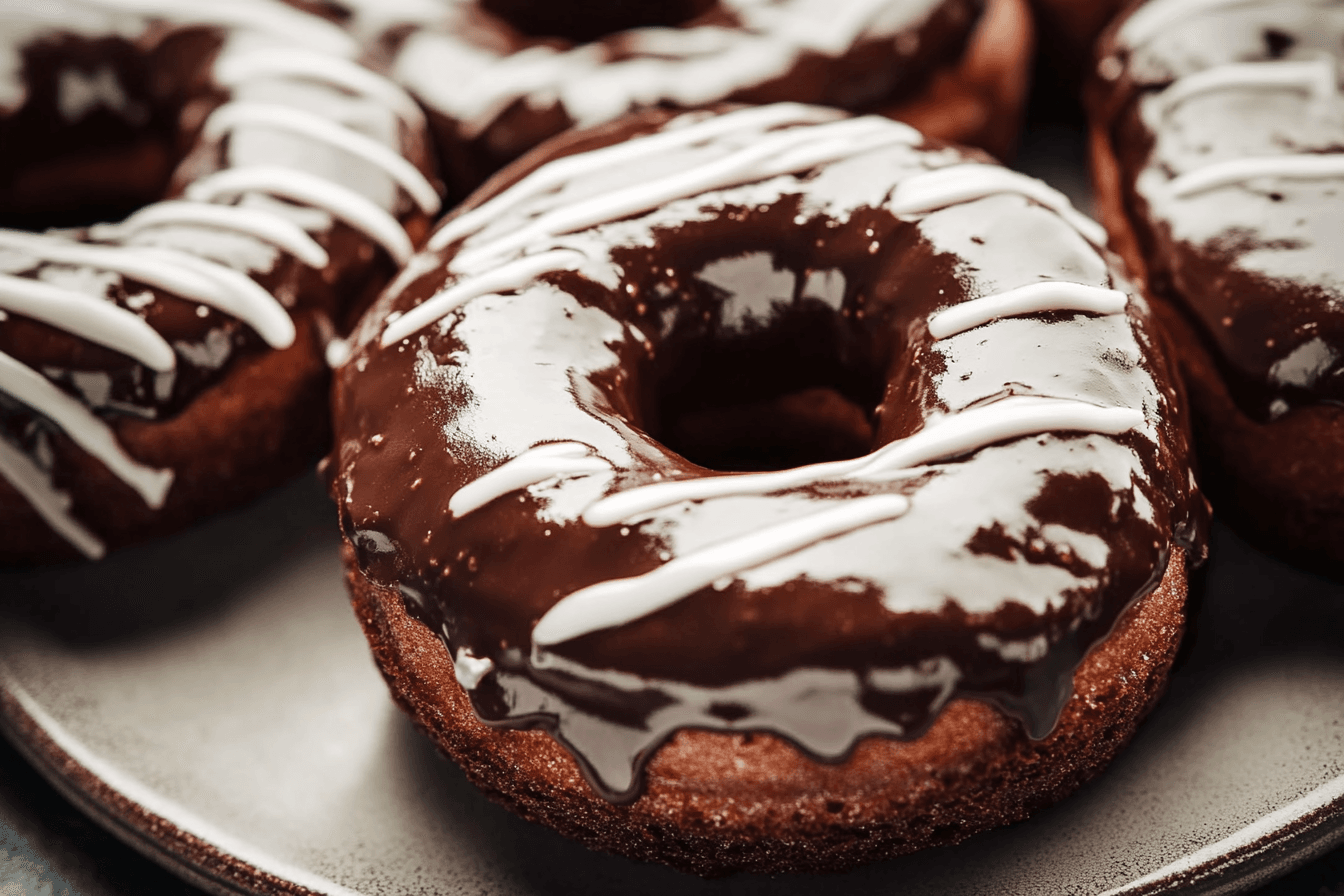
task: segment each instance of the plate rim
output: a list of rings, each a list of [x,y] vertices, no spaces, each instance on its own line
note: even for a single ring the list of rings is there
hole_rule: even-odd
[[[354,892],[335,884],[335,890],[316,890],[273,873],[221,847],[207,837],[147,808],[132,794],[117,788],[83,763],[61,744],[59,723],[53,723],[57,735],[41,723],[25,704],[37,705],[0,656],[0,732],[49,784],[93,821],[131,848],[189,883],[216,896],[345,896]],[[135,783],[149,791],[148,785]]]
[[[55,718],[44,724],[38,716],[46,714],[0,656],[0,731],[52,786],[98,824],[132,848],[201,889],[220,896],[371,896],[297,867],[268,867],[220,844],[208,830],[192,830],[190,809],[183,807],[187,825],[152,810],[133,792],[139,788],[152,795],[152,788],[130,776],[131,787],[117,787],[74,754],[82,751]],[[1156,896],[1170,892],[1193,896],[1236,896],[1288,873],[1344,843],[1344,773],[1219,840],[1195,850],[1144,875],[1103,892],[1100,896]],[[61,741],[69,739],[76,750],[68,749]]]

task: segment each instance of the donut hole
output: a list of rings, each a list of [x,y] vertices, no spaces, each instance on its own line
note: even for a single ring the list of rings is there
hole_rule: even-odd
[[[571,3],[538,2],[534,0],[480,0],[481,8],[506,22],[518,32],[533,38],[557,38],[578,43],[584,43],[637,27],[680,25],[707,12],[716,5],[716,0],[587,0]]]
[[[699,300],[684,304],[669,333],[663,337],[651,365],[652,394],[646,398],[643,417],[656,439],[689,460],[708,469],[729,472],[773,470],[862,456],[874,445],[873,411],[881,399],[883,378],[869,346],[839,309],[839,301],[806,296],[801,289],[807,277],[776,269],[771,276],[786,280],[799,276],[793,299],[774,297],[767,291],[749,299],[701,282]],[[746,281],[763,282],[759,268],[770,265],[761,252],[713,263],[733,265]]]
[[[774,470],[861,456],[869,451],[873,430],[864,409],[833,388],[817,387],[728,406],[689,409],[672,420],[664,442],[691,461],[707,468],[722,471],[751,471]]]

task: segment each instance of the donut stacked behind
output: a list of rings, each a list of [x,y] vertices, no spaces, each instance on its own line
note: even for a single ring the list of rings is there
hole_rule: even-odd
[[[337,373],[335,480],[354,604],[398,702],[497,800],[592,845],[705,873],[830,869],[967,836],[1058,799],[1109,761],[1161,689],[1183,625],[1184,558],[1198,548],[1203,506],[1190,481],[1182,413],[1147,312],[1099,247],[1103,234],[1051,188],[880,117],[848,119],[813,106],[775,105],[716,114],[649,113],[553,142],[500,174],[441,227],[357,329],[352,357]]]
[[[1341,194],[1344,188],[1344,102],[1339,91],[1339,63],[1344,50],[1344,5],[1323,0],[1249,0],[1197,3],[1159,0],[1139,8],[1107,38],[1092,101],[1094,159],[1104,218],[1132,269],[1140,273],[1176,335],[1191,397],[1204,482],[1216,506],[1234,526],[1261,546],[1337,574],[1344,559],[1344,258]]]
[[[726,101],[753,103],[799,101],[894,115],[944,138],[981,145],[1001,154],[1013,145],[1024,101],[1033,38],[1024,0],[688,0],[684,2],[565,4],[519,0],[450,0],[439,15],[421,15],[395,49],[394,76],[427,106],[453,196],[460,198],[509,161],[570,126],[591,127],[644,107],[691,109]],[[340,0],[358,22],[395,22],[397,11],[373,0]]]
[[[121,3],[66,0],[43,4],[9,4],[0,9],[5,111],[0,123],[5,151],[24,162],[4,187],[8,195],[35,198],[31,182],[87,182],[90,168],[134,180],[83,145],[70,152],[63,140],[106,133],[109,159],[141,159],[160,136],[136,133],[134,125],[177,120],[184,154],[164,200],[141,209],[120,223],[44,233],[0,232],[0,562],[101,555],[113,546],[173,530],[207,513],[243,502],[309,464],[328,440],[326,345],[390,278],[438,207],[437,193],[424,174],[428,161],[422,115],[403,90],[352,61],[357,49],[347,35],[328,22],[271,2]],[[40,216],[45,210],[29,202],[23,213]]]

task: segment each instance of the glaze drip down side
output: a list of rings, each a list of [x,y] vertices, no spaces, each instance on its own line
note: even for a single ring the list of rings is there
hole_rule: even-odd
[[[711,115],[652,113],[562,142],[498,178],[441,228],[359,327],[350,361],[338,371],[333,490],[362,575],[401,592],[411,613],[445,640],[478,716],[495,725],[544,727],[569,748],[595,788],[612,801],[638,797],[642,764],[678,728],[777,732],[817,759],[840,761],[865,734],[915,739],[955,697],[983,698],[1044,737],[1072,692],[1073,669],[1133,601],[1158,585],[1174,547],[1199,544],[1204,511],[1187,475],[1185,434],[1162,349],[1151,337],[1146,307],[1049,188],[887,121],[792,105]],[[937,173],[955,165],[973,168],[970,192]],[[960,306],[971,316],[945,318],[933,336],[929,320]],[[818,438],[776,439],[770,427]]]

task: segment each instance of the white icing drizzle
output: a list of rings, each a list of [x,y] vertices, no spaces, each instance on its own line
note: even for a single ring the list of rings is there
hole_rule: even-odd
[[[178,0],[97,0],[97,6],[175,23],[188,23],[259,32],[284,38],[289,42],[345,57],[355,57],[360,51],[357,41],[336,25],[322,18],[271,0],[193,0],[189,4]]]
[[[480,231],[495,216],[552,191],[572,178],[615,165],[636,165],[640,159],[662,151],[701,144],[725,134],[762,128],[761,138],[720,158],[646,182],[606,192],[543,212],[529,223],[499,238],[476,246],[469,243],[450,260],[451,271],[474,273],[386,326],[381,341],[384,346],[408,336],[476,297],[522,288],[543,273],[575,269],[584,259],[580,252],[546,247],[556,237],[645,212],[679,199],[806,170],[891,145],[918,143],[923,137],[911,127],[875,116],[834,119],[836,113],[790,104],[743,110],[631,140],[621,146],[561,159],[543,167],[480,207],[443,226],[426,246],[433,252]],[[800,119],[812,126],[774,131],[767,130],[779,124],[797,123]],[[542,250],[507,261],[509,254],[530,249]]]
[[[26,455],[12,446],[6,439],[0,437],[0,474],[34,509],[52,529],[90,559],[99,559],[105,555],[105,547],[100,539],[77,521],[69,512],[71,501],[69,496],[53,488],[47,475]]]
[[[179,200],[168,200],[145,207],[118,224],[100,224],[90,228],[90,236],[100,240],[109,240],[131,235],[147,229],[168,226],[201,226],[241,232],[285,250],[309,266],[323,269],[330,261],[327,251],[297,224],[272,213],[252,208]]]
[[[531,634],[534,645],[543,648],[646,617],[723,578],[801,550],[809,545],[903,515],[909,508],[909,500],[900,495],[877,495],[841,501],[819,512],[759,530],[674,559],[644,575],[598,583],[565,596],[541,617]]]
[[[1046,432],[1086,432],[1117,435],[1143,426],[1143,412],[1129,408],[1106,408],[1074,400],[1016,396],[938,419],[920,432],[859,458],[772,472],[701,477],[654,484],[615,493],[590,505],[580,516],[584,523],[598,528],[638,520],[653,511],[690,501],[771,493],[828,482],[889,482],[935,461],[957,458],[998,442]],[[902,515],[910,504],[904,496],[887,494],[846,500],[837,507],[740,537],[669,561],[646,575],[598,583],[564,598],[543,616],[533,633],[534,643],[542,647],[641,618],[715,582],[835,536]],[[581,443],[567,442],[539,445],[459,490],[448,503],[451,511],[459,517],[513,491],[553,479],[610,471],[610,465]]]
[[[665,129],[650,135],[618,143],[592,151],[560,158],[537,169],[503,192],[481,205],[445,222],[429,239],[426,247],[432,251],[442,250],[457,240],[475,233],[500,216],[527,201],[553,191],[572,179],[607,169],[637,164],[640,160],[659,153],[702,144],[721,136],[744,130],[758,129],[765,130],[791,124],[810,124],[836,120],[840,113],[818,107],[792,103],[781,103],[758,107],[752,107],[686,124],[681,122],[694,116],[675,119]]]
[[[155,247],[137,247],[76,243],[46,235],[0,230],[0,245],[32,255],[43,263],[83,266],[113,272],[229,313],[253,327],[272,347],[283,348],[292,344],[295,336],[294,326],[287,313],[269,293],[249,278],[231,269],[186,253]]]
[[[400,341],[477,297],[529,288],[544,273],[582,268],[589,255],[557,243],[558,237],[627,218],[678,200],[808,169],[886,146],[917,143],[921,138],[912,129],[873,117],[805,122],[807,126],[771,130],[804,117],[797,107],[765,107],[681,125],[598,152],[561,159],[539,169],[490,201],[440,228],[428,245],[438,251],[465,240],[448,264],[459,279],[416,308],[386,323],[380,340],[384,347]],[[964,456],[998,442],[1049,432],[1080,432],[1116,435],[1145,426],[1143,411],[1062,398],[1011,396],[993,403],[930,419],[924,430],[860,458],[767,473],[700,476],[625,490],[594,501],[578,514],[584,523],[597,528],[636,522],[656,510],[691,501],[764,494],[829,482],[886,483],[906,476],[923,465]],[[902,494],[882,494],[843,501],[841,505],[673,559],[645,575],[593,585],[564,598],[541,619],[533,633],[534,644],[543,647],[646,616],[712,583],[830,538],[904,513],[910,504]],[[1064,195],[1030,178],[984,164],[963,164],[916,174],[900,182],[889,201],[895,214],[915,215],[1001,193],[1016,193],[1053,211],[1095,244],[1104,244],[1104,230],[1075,211]],[[1124,292],[1071,282],[1043,282],[976,299],[932,317],[929,333],[941,339],[1002,317],[1051,310],[1078,310],[1102,315],[1123,312],[1128,298]],[[553,480],[615,471],[580,442],[537,445],[459,490],[448,504],[458,518],[515,491]],[[637,169],[641,159],[658,152],[692,147],[731,133],[739,139],[721,152],[645,182],[617,187],[562,204],[554,198],[574,178],[619,166]],[[525,222],[476,243],[471,238],[511,211]]]
[[[971,408],[941,418],[903,440],[893,442],[868,455],[850,460],[830,462],[773,472],[714,476],[662,482],[622,491],[599,500],[583,512],[582,519],[588,526],[603,527],[639,518],[659,509],[684,502],[731,496],[764,494],[826,482],[847,481],[885,482],[907,475],[914,468],[968,454],[994,443],[1046,432],[1092,432],[1114,436],[1143,426],[1143,412],[1129,408],[1105,408],[1075,400],[1022,396],[1012,396],[984,406]]]
[[[1263,2],[1263,0],[1151,0],[1134,12],[1122,25],[1117,36],[1121,45],[1133,48],[1148,42],[1181,20],[1220,9],[1251,5]]]
[[[122,449],[110,427],[78,401],[58,388],[32,369],[7,354],[0,352],[0,389],[20,402],[39,410],[66,433],[78,445],[105,465],[138,493],[150,508],[161,507],[174,477],[173,471],[152,469],[134,460]]]
[[[920,139],[915,131],[876,117],[861,117],[807,127],[768,133],[752,144],[713,161],[651,181],[602,194],[551,210],[513,233],[481,246],[468,246],[453,259],[453,268],[471,271],[492,260],[550,238],[638,214],[683,198],[812,168],[888,145]]]
[[[907,178],[900,182],[887,205],[891,212],[898,215],[920,214],[1002,193],[1018,194],[1049,209],[1062,217],[1097,247],[1106,245],[1106,232],[1102,226],[1076,210],[1065,195],[1035,178],[995,165],[975,163],[964,163],[936,169]]]
[[[151,369],[160,372],[175,369],[175,357],[172,347],[139,316],[111,302],[37,280],[0,273],[0,308],[59,327],[75,335],[132,357]]]
[[[251,102],[232,102],[220,106],[207,120],[203,128],[203,138],[210,140],[218,139],[234,129],[243,126],[262,126],[287,130],[302,136],[337,147],[382,169],[411,196],[424,213],[431,216],[440,210],[440,200],[436,189],[417,168],[401,155],[382,143],[322,116],[301,109],[278,104]]]
[[[936,313],[928,319],[928,329],[934,339],[944,339],[1001,318],[1050,311],[1082,311],[1102,315],[1122,313],[1129,298],[1124,292],[1065,281],[1047,281],[968,301]]]
[[[463,516],[510,492],[554,478],[580,475],[593,472],[609,472],[612,466],[606,461],[593,455],[587,445],[571,442],[559,442],[538,446],[492,470],[457,491],[449,501],[449,510],[457,517]]]
[[[213,73],[215,82],[224,87],[233,88],[252,81],[277,78],[313,81],[336,87],[349,93],[364,96],[392,110],[412,129],[421,131],[426,125],[423,111],[405,90],[390,80],[354,62],[335,56],[303,49],[286,47],[251,50],[228,54],[218,62]]]
[[[361,50],[353,38],[331,22],[268,0],[198,0],[185,6],[176,0],[99,0],[94,9],[127,14],[127,27],[145,28],[151,20],[223,27],[231,38],[211,71],[215,83],[226,88],[267,79],[307,80],[382,105],[413,129],[424,127],[424,113],[401,87],[351,61]],[[115,243],[154,227],[189,225],[240,232],[280,248],[311,267],[326,268],[330,255],[306,230],[278,212],[217,202],[222,198],[256,191],[321,209],[372,238],[401,263],[411,255],[410,238],[391,214],[343,185],[296,169],[257,166],[223,170],[187,186],[187,198],[153,204],[118,224],[95,225],[87,231],[89,239]],[[32,266],[65,265],[112,273],[221,311],[249,325],[274,349],[292,346],[297,332],[282,303],[244,273],[194,254],[165,248],[73,242],[58,235],[0,231],[0,246],[33,258]],[[0,319],[8,312],[25,315],[127,355],[159,373],[174,369],[174,349],[139,316],[104,297],[62,288],[35,278],[0,274]],[[385,171],[427,215],[439,211],[438,192],[416,167],[384,144],[352,128],[296,107],[235,101],[216,109],[203,128],[204,139],[218,139],[239,126],[260,125],[284,130],[338,148]],[[150,507],[162,506],[173,472],[146,468],[122,452],[110,427],[78,401],[14,358],[0,355],[0,388],[62,428],[72,439],[140,493]],[[58,532],[88,557],[102,556],[103,544],[69,515],[69,499],[51,487],[40,467],[9,444],[0,451],[0,472]],[[38,9],[33,15],[38,28],[61,30],[63,23]]]
[[[322,209],[363,233],[385,248],[398,265],[405,264],[412,252],[411,239],[392,215],[360,194],[325,178],[292,168],[259,165],[224,170],[195,181],[185,190],[188,199],[207,202],[226,196],[255,192],[269,194]]]
[[[525,255],[478,276],[468,278],[443,290],[387,325],[381,338],[381,345],[386,346],[408,337],[423,327],[441,319],[455,309],[476,298],[523,289],[543,274],[576,269],[587,257],[576,250],[556,249],[534,255]]]
[[[1238,158],[1215,163],[1181,174],[1169,182],[1168,188],[1175,197],[1184,198],[1259,178],[1276,178],[1302,180],[1330,179],[1344,176],[1344,154],[1308,154]]]
[[[186,252],[164,247],[146,246],[133,249],[148,260],[195,274],[218,287],[217,291],[206,294],[200,301],[249,325],[273,348],[284,349],[293,344],[296,334],[293,322],[283,307],[272,295],[249,277],[231,268]],[[185,297],[197,298],[184,292]]]
[[[396,63],[396,77],[427,103],[458,122],[458,128],[469,140],[481,135],[510,104],[536,96],[544,103],[557,102],[580,127],[608,121],[635,106],[703,107],[723,99],[739,88],[769,81],[789,71],[804,52],[835,58],[863,38],[895,38],[924,20],[935,7],[934,0],[852,0],[841,5],[824,0],[721,0],[720,5],[741,27],[637,28],[622,36],[623,57],[615,58],[601,44],[584,44],[565,50],[539,44],[511,54],[470,40],[471,30],[452,18],[435,33],[425,28],[411,35]]]
[[[1338,91],[1338,79],[1334,59],[1324,58],[1308,61],[1266,61],[1250,63],[1231,63],[1200,71],[1180,78],[1159,95],[1164,114],[1169,113],[1177,106],[1196,96],[1217,91],[1241,89],[1290,89],[1305,92],[1319,101],[1334,97]]]

